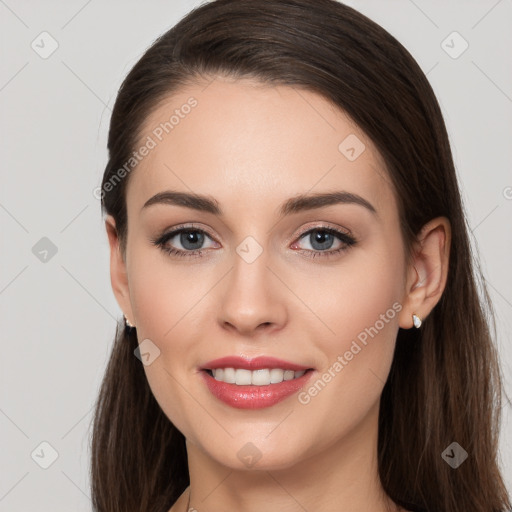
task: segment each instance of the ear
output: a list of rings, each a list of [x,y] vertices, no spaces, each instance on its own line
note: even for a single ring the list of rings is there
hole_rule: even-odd
[[[448,272],[451,238],[451,228],[449,220],[445,217],[438,217],[427,223],[421,230],[414,245],[412,260],[409,264],[407,274],[405,294],[403,305],[399,318],[399,326],[407,329],[413,327],[412,314],[416,315],[423,321],[439,301],[445,288]]]
[[[106,216],[106,229],[108,237],[110,249],[110,267],[111,285],[115,296],[118,303],[131,325],[135,326],[135,320],[132,312],[126,268],[126,263],[123,257],[120,246],[120,241],[118,237],[115,221],[111,215]]]

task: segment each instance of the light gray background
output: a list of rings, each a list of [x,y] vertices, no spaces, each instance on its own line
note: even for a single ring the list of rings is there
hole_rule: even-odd
[[[1,66],[0,75],[1,137],[2,145],[0,203],[2,246],[0,253],[0,320],[2,328],[1,388],[0,405],[1,450],[0,511],[91,511],[89,484],[89,427],[94,403],[121,313],[110,287],[108,244],[98,202],[92,191],[99,185],[107,157],[106,146],[108,123],[116,92],[124,76],[154,39],[169,28],[200,1],[56,1],[0,0]],[[512,292],[511,252],[512,176],[511,170],[512,70],[510,65],[512,42],[512,0],[469,1],[356,0],[347,2],[383,26],[407,47],[427,74],[439,100],[447,123],[469,220],[497,313],[498,341],[508,396],[512,396],[511,368]],[[507,482],[512,482],[512,404],[505,403],[500,453]],[[467,50],[455,60],[445,52],[441,43],[455,30],[470,44]],[[39,34],[47,30],[60,46],[45,60],[30,47],[33,40],[41,46]],[[57,247],[57,253],[43,262],[31,250],[45,236]],[[36,463],[51,463],[51,450],[41,442],[48,442],[59,456],[46,470]],[[461,49],[462,40],[447,39],[453,53]]]

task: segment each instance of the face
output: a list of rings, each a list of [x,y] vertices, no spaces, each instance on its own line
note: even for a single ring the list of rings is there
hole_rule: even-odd
[[[149,148],[130,177],[127,192],[128,227],[125,294],[117,297],[130,321],[136,325],[138,339],[149,350],[151,363],[144,366],[150,387],[165,414],[187,438],[187,442],[217,463],[234,469],[247,467],[246,454],[259,456],[259,469],[287,468],[327,450],[335,449],[376,432],[379,400],[392,360],[407,275],[404,245],[400,230],[397,204],[382,159],[369,139],[349,118],[316,93],[285,86],[266,86],[250,80],[229,81],[219,78],[208,85],[190,85],[161,104],[146,121],[140,143]],[[259,372],[250,373],[242,362],[263,356],[277,358],[282,362],[260,360]],[[216,368],[235,368],[217,374],[219,381],[208,374]],[[170,191],[178,193],[160,201],[153,196]],[[185,200],[187,194],[204,196],[208,201]],[[230,356],[235,360],[209,364],[213,360]],[[294,379],[270,384],[265,379],[290,378]],[[304,373],[290,373],[295,368],[309,369]],[[241,384],[221,382],[234,379]]]

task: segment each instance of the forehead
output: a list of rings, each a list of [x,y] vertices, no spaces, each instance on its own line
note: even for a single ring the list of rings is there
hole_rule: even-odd
[[[364,196],[380,209],[394,206],[393,192],[382,158],[371,141],[345,113],[314,92],[290,86],[272,86],[248,79],[230,80],[217,78],[211,82],[187,86],[161,102],[144,123],[137,148],[144,146],[148,148],[130,177],[127,193],[128,210],[138,214],[146,200],[153,195],[168,189],[212,195],[223,204],[241,207],[276,204],[293,195],[343,189]]]

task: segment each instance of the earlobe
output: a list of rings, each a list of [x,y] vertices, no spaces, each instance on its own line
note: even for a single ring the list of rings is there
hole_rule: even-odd
[[[408,270],[408,276],[402,310],[399,319],[399,325],[403,328],[419,327],[424,320],[439,301],[444,291],[447,279],[451,238],[451,230],[449,220],[445,217],[438,217],[427,223],[419,233],[414,248],[413,259]],[[414,315],[418,320],[414,319]]]
[[[112,289],[118,303],[124,314],[132,324],[134,321],[131,306],[128,281],[127,274],[126,263],[121,251],[120,242],[118,235],[114,218],[110,215],[107,215],[105,222],[110,249],[110,272]]]

